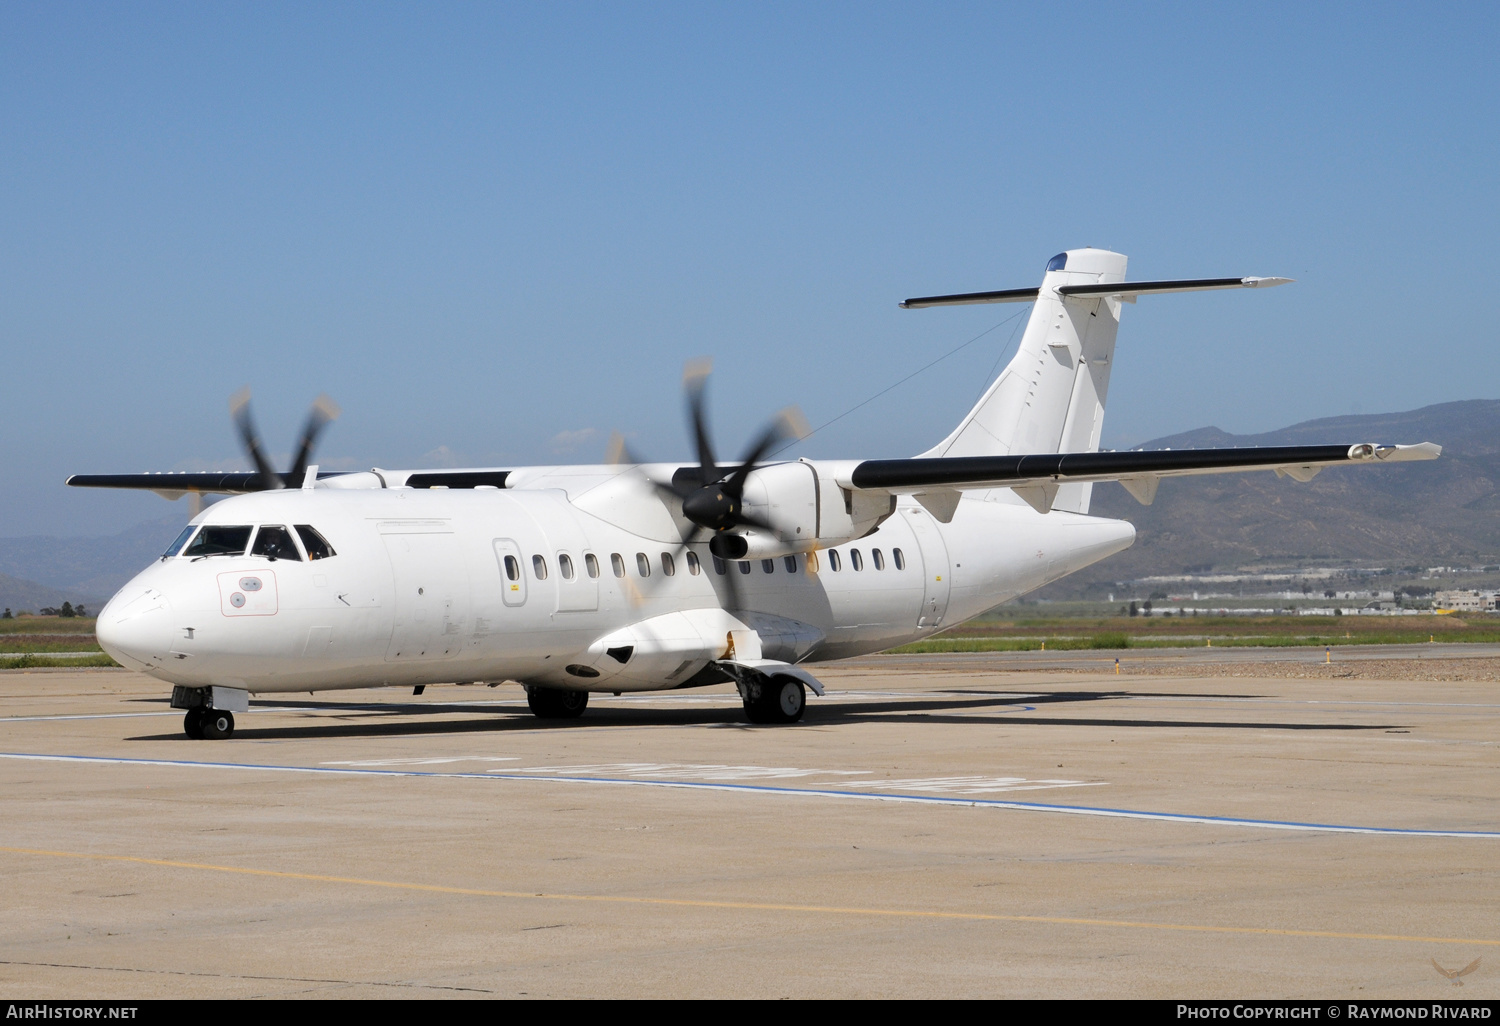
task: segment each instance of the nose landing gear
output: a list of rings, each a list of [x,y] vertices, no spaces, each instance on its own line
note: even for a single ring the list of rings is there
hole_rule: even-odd
[[[188,710],[184,719],[184,729],[189,738],[200,740],[226,739],[232,736],[234,729],[234,717],[230,711],[208,709],[199,707]]]
[[[211,739],[226,739],[232,736],[235,727],[233,712],[248,710],[248,691],[217,686],[205,688],[178,686],[174,687],[171,703],[172,708],[185,709],[184,730],[188,737],[196,740]]]

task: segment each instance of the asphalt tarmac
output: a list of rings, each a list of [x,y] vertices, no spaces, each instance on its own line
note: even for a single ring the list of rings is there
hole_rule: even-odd
[[[1483,680],[1297,680],[1247,660],[1248,677],[1119,674],[1095,652],[941,656],[883,657],[815,668],[830,690],[797,726],[749,726],[728,687],[634,697],[596,696],[580,721],[536,721],[517,687],[429,687],[421,698],[393,689],[256,700],[230,741],[188,741],[160,683],[122,670],[0,672],[0,880],[0,996],[11,998],[286,997],[841,997],[1490,998],[1500,997],[1500,692]],[[1482,958],[1460,992],[1431,965],[1464,966]],[[1245,650],[1217,649],[1214,657],[1242,661]]]

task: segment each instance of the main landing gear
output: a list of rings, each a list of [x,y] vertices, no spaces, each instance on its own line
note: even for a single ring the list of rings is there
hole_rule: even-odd
[[[184,729],[190,739],[226,739],[233,735],[234,727],[234,718],[232,712],[199,707],[187,710],[184,721]]]
[[[579,690],[552,688],[537,686],[527,686],[528,706],[537,717],[545,719],[567,719],[576,718],[584,712],[588,702],[588,692]]]
[[[801,720],[805,710],[805,688],[802,682],[790,677],[774,677],[767,679],[738,684],[747,718],[753,723],[792,723]]]

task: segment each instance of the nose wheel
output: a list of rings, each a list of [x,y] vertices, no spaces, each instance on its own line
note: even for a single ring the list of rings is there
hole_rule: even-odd
[[[232,713],[228,711],[199,708],[188,709],[184,721],[184,730],[189,738],[200,740],[207,739],[226,739],[233,735],[234,727],[234,718]]]

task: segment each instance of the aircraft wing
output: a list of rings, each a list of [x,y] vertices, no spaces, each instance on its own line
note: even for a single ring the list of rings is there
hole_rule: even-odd
[[[185,493],[234,494],[266,490],[265,479],[259,472],[166,473],[73,475],[65,481],[68,486],[148,490],[176,499]],[[415,488],[473,488],[479,486],[505,487],[509,469],[480,468],[476,469],[442,470],[347,472],[337,471],[317,472],[317,482],[331,482],[339,478],[348,478],[350,486],[379,487],[403,485]],[[289,473],[276,473],[285,488],[300,488],[304,482]],[[375,475],[379,483],[372,479],[367,485],[357,479],[367,474]]]
[[[1141,503],[1150,504],[1162,477],[1268,470],[1305,482],[1326,466],[1363,465],[1437,459],[1442,447],[1426,442],[1412,445],[1380,445],[1374,444],[1254,447],[933,458],[865,461],[854,466],[846,483],[852,488],[914,494],[1009,486],[1041,512],[1049,511],[1058,485],[1068,482],[1120,481]]]

